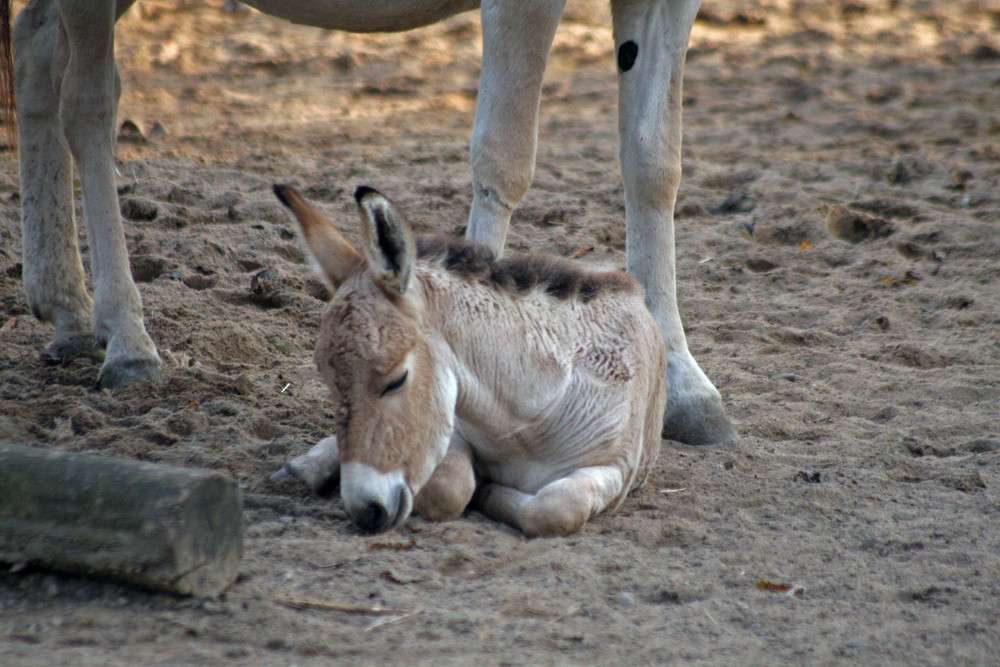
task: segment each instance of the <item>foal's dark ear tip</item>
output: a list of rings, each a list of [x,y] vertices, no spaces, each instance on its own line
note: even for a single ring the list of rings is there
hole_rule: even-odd
[[[273,191],[281,203],[285,206],[291,208],[291,203],[289,197],[290,186],[283,184],[273,184]]]
[[[354,193],[354,197],[357,203],[360,204],[363,198],[369,194],[380,194],[376,189],[371,187],[367,185],[359,185]]]

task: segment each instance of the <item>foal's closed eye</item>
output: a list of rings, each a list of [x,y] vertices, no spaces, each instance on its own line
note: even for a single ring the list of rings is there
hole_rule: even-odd
[[[408,369],[398,378],[385,387],[379,397],[383,397],[399,390],[404,385],[408,375]]]

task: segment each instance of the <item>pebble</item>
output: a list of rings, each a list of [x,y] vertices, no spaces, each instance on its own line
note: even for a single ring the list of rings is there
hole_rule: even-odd
[[[122,216],[130,220],[145,221],[150,221],[155,219],[159,213],[159,207],[153,202],[144,198],[132,197],[121,200],[120,209]]]
[[[731,213],[741,213],[751,211],[755,206],[755,199],[744,191],[739,191],[730,195],[716,207],[715,212],[720,214]]]
[[[627,607],[632,606],[637,602],[633,594],[627,592],[623,592],[618,595],[618,601],[620,605]]]
[[[267,307],[280,307],[284,302],[282,295],[282,281],[278,272],[274,269],[266,268],[255,273],[251,279],[250,286],[251,299],[260,305]]]

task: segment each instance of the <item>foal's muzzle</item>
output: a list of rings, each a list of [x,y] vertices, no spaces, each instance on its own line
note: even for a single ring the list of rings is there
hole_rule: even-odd
[[[347,463],[342,465],[341,476],[341,495],[350,519],[361,530],[368,533],[375,533],[388,530],[402,523],[411,514],[413,503],[413,495],[400,472],[380,473],[366,465],[358,463]]]

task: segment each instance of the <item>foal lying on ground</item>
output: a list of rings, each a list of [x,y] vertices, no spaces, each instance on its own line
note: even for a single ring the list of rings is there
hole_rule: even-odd
[[[339,473],[342,498],[350,518],[364,531],[385,531],[403,522],[413,509],[432,519],[457,518],[469,504],[479,482],[478,506],[486,515],[515,526],[529,536],[568,534],[579,529],[592,515],[619,504],[629,492],[643,483],[658,454],[666,392],[667,351],[660,330],[646,307],[642,288],[624,273],[597,273],[555,258],[517,257],[497,261],[488,248],[468,242],[415,238],[401,214],[379,192],[363,186],[354,194],[361,212],[363,247],[360,253],[292,188],[276,185],[275,193],[297,218],[308,251],[335,292],[320,325],[315,356],[317,367],[337,406],[334,438],[324,439],[310,454],[328,478]]]

